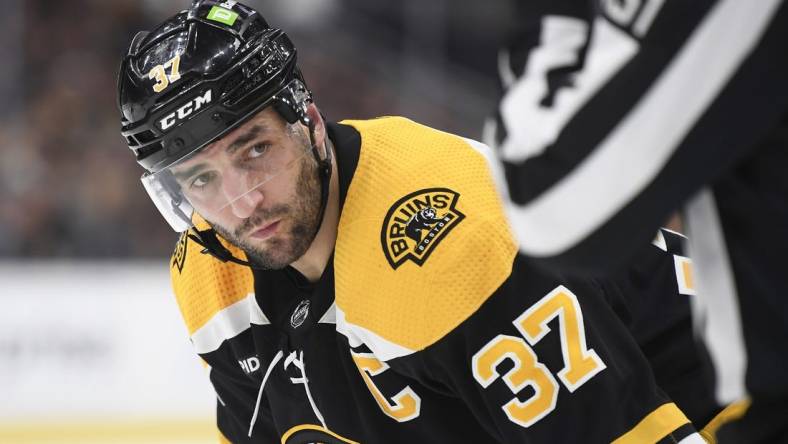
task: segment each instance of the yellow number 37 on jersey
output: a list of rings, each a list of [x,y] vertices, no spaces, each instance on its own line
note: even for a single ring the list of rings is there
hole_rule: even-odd
[[[544,364],[538,362],[536,354],[531,347],[541,340],[550,330],[546,324],[557,316],[559,320],[564,367],[556,374],[568,391],[573,392],[606,367],[594,350],[587,348],[582,313],[576,296],[565,287],[559,286],[548,294],[512,322],[524,338],[500,334],[492,339],[473,356],[472,367],[474,378],[482,387],[487,388],[500,377],[515,395],[530,385],[535,393],[523,403],[515,396],[501,407],[511,421],[523,427],[530,427],[555,409],[559,390],[557,381]],[[495,368],[506,359],[513,363],[513,367],[502,376]]]

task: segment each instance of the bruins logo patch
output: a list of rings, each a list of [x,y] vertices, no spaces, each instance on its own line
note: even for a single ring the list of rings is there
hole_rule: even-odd
[[[385,217],[381,233],[381,240],[384,253],[392,268],[396,269],[406,261],[410,260],[421,266],[444,237],[458,224],[466,217],[455,207],[460,195],[452,190],[444,188],[431,188],[414,192],[400,199],[390,208]]]
[[[172,255],[172,261],[171,266],[177,268],[179,272],[182,272],[183,267],[185,263],[188,241],[188,231],[182,234],[176,245]]]

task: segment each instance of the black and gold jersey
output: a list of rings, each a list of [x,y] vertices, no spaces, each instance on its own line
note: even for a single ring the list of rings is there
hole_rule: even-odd
[[[179,244],[171,266],[175,293],[195,348],[206,364],[217,395],[217,422],[223,438],[232,442],[299,443],[606,443],[703,442],[679,408],[658,388],[648,362],[621,314],[633,307],[623,283],[557,277],[525,263],[518,254],[496,186],[498,174],[484,145],[394,117],[329,125],[329,135],[335,145],[339,175],[341,212],[334,255],[320,279],[312,284],[291,267],[276,271],[259,271],[213,259],[185,237]],[[229,245],[240,258],[244,253]]]

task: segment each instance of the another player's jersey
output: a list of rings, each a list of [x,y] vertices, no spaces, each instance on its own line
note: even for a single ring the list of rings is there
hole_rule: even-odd
[[[593,280],[563,279],[527,265],[519,258],[494,182],[486,147],[478,143],[424,127],[400,117],[329,125],[329,134],[336,147],[341,200],[341,214],[334,256],[319,281],[310,284],[294,268],[264,272],[214,260],[184,237],[172,260],[173,285],[193,343],[208,366],[217,395],[217,423],[224,437],[231,442],[332,443],[607,443],[702,442],[682,412],[657,387],[647,361],[613,307],[627,305],[619,291]]]
[[[608,274],[627,263],[638,245],[650,237],[657,226],[682,207],[705,314],[703,331],[717,366],[718,397],[724,404],[748,396],[765,400],[778,428],[788,411],[788,384],[781,369],[788,368],[788,359],[782,339],[788,336],[788,306],[783,254],[788,248],[788,191],[786,138],[788,117],[788,2],[777,0],[746,2],[735,0],[691,1],[671,0],[609,1],[590,0],[519,0],[519,27],[499,59],[504,94],[499,104],[495,137],[513,202],[512,221],[522,252],[532,262],[558,271],[586,275]]]
[[[695,425],[712,434],[715,430],[705,428],[719,412],[721,407],[714,396],[714,368],[704,343],[698,338],[697,331],[701,325],[692,317],[692,306],[697,304],[696,278],[693,263],[684,251],[683,244],[686,239],[683,235],[661,227],[651,244],[644,245],[624,271],[605,279],[597,280],[608,294],[618,295],[625,307],[613,306],[648,360],[654,373],[658,385],[675,402]]]

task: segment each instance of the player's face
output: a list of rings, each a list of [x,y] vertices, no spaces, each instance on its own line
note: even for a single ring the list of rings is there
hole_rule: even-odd
[[[317,163],[311,153],[311,147],[306,127],[300,124],[288,125],[274,110],[266,109],[250,120],[173,170],[184,194],[195,209],[223,237],[246,252],[254,261],[267,268],[280,269],[300,258],[310,246],[319,223],[320,187],[317,170]]]

